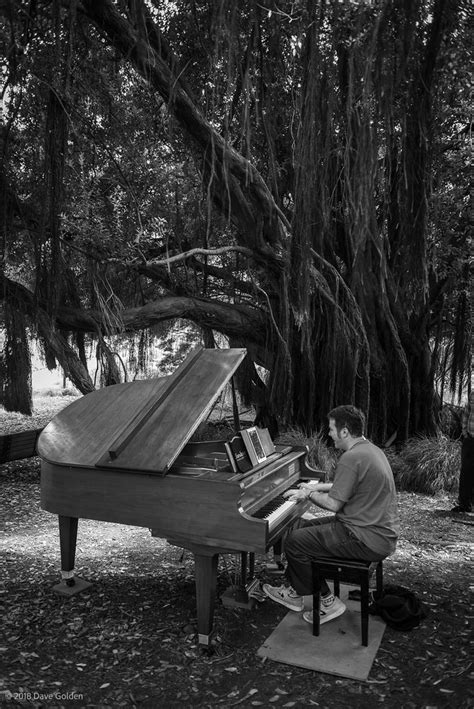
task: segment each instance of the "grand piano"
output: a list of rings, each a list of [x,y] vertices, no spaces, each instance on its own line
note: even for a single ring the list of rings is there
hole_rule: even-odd
[[[38,443],[38,452],[41,458],[41,507],[59,517],[62,584],[74,592],[74,586],[81,589],[74,571],[78,519],[83,518],[150,528],[153,536],[167,539],[171,543],[194,553],[198,638],[203,646],[211,643],[219,554],[236,553],[247,554],[264,553],[278,542],[289,525],[306,510],[307,502],[289,503],[281,494],[304,480],[321,475],[307,464],[305,447],[278,446],[263,462],[242,473],[230,465],[224,441],[192,442],[192,435],[205,418],[246,355],[246,349],[212,349],[196,348],[170,376],[109,386],[81,397],[57,414],[41,433]]]

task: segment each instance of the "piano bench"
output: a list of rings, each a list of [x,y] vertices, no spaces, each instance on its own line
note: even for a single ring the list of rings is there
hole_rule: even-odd
[[[38,438],[43,428],[38,428],[25,431],[2,435],[0,435],[0,464],[25,458],[36,456],[37,452],[36,447]]]
[[[321,579],[334,580],[334,594],[339,597],[341,581],[359,585],[361,592],[361,631],[362,645],[368,647],[369,591],[369,580],[375,570],[376,576],[376,588],[378,592],[382,592],[383,582],[383,561],[368,561],[345,558],[331,557],[319,557],[312,560],[313,598],[313,636],[319,636],[320,628],[320,618],[319,614]]]

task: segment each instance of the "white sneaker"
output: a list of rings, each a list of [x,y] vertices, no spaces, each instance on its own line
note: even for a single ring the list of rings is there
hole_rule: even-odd
[[[346,609],[345,605],[337,596],[333,596],[328,599],[321,599],[320,604],[320,624],[330,621],[343,614]],[[303,613],[303,619],[309,623],[313,623],[313,611],[310,611]]]
[[[303,610],[304,606],[304,600],[303,596],[299,596],[291,586],[280,585],[282,586],[272,586],[268,584],[263,584],[262,588],[265,594],[271,599],[293,611],[299,612]]]

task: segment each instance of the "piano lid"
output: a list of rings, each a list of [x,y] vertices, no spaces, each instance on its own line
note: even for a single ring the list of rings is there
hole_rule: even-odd
[[[86,466],[165,474],[169,469],[206,415],[246,355],[246,350],[238,348],[222,350],[198,348],[190,353],[183,363],[170,376],[110,386],[82,397],[59,413],[41,433],[38,443],[39,456],[50,462],[62,465]]]

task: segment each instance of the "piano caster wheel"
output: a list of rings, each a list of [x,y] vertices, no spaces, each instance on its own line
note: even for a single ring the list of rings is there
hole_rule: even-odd
[[[71,587],[73,587],[75,584],[75,579],[73,578],[68,578],[70,579],[66,579],[65,582],[66,586]]]

